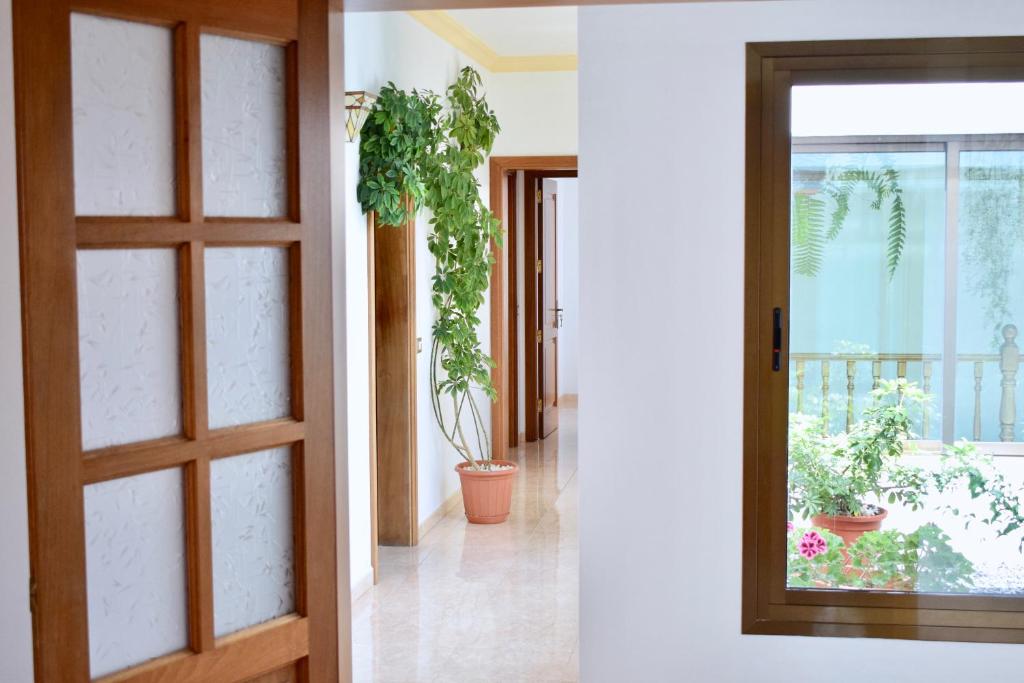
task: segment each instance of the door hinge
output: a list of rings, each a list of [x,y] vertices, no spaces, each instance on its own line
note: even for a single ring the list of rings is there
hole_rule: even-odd
[[[537,190],[536,195],[536,200],[538,204],[542,203],[543,201],[543,191],[541,190]]]
[[[543,400],[538,398],[537,403],[537,412],[542,412],[543,410]]]
[[[34,577],[30,577],[29,594],[29,602],[30,612],[34,614],[37,610],[37,585]]]
[[[538,274],[542,273],[543,263],[541,259],[536,260],[536,273]]]
[[[537,330],[536,333],[536,339],[537,343],[542,343],[543,341],[543,331],[541,330]]]

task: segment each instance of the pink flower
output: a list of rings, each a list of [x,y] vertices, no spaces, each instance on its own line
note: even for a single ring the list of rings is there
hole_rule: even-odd
[[[813,559],[816,555],[827,552],[828,547],[826,541],[816,531],[808,531],[802,538],[799,543],[798,548],[801,555],[808,559]]]
[[[792,531],[795,529],[795,524],[791,521],[787,521],[787,532]]]

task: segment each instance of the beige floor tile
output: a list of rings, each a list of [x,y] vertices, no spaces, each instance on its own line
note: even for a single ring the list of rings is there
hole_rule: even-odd
[[[469,525],[459,507],[444,518],[413,548],[380,548],[380,583],[353,604],[353,666],[355,680],[382,683],[442,682],[447,683],[567,683],[578,681],[578,611],[577,466],[575,410],[562,409],[560,429],[543,442],[524,444],[510,456],[520,464],[510,520],[501,526]]]

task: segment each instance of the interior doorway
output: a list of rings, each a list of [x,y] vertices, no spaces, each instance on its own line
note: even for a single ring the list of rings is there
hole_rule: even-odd
[[[492,157],[491,162],[491,203],[497,217],[505,223],[506,242],[495,250],[496,263],[492,272],[491,347],[496,363],[493,380],[498,396],[492,411],[494,452],[503,454],[523,441],[531,442],[549,436],[557,429],[559,406],[563,393],[559,385],[559,360],[567,360],[559,341],[568,314],[575,317],[577,311],[567,312],[559,293],[559,280],[572,280],[572,290],[577,291],[574,274],[559,278],[559,217],[564,209],[572,210],[572,224],[576,223],[575,180],[577,176],[577,159],[573,156],[558,157]],[[573,184],[572,202],[559,202],[559,183]],[[574,392],[565,398],[575,406]],[[575,226],[567,234],[576,236]]]

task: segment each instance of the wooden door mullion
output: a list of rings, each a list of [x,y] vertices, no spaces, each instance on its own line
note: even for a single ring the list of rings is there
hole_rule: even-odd
[[[189,623],[190,643],[193,650],[200,653],[212,650],[215,646],[213,607],[211,503],[210,488],[210,460],[208,456],[200,456],[187,467],[186,490],[186,536],[187,546]]]
[[[186,547],[188,574],[189,630],[191,648],[197,652],[205,652],[215,648],[213,610],[211,502],[210,483],[210,454],[204,447],[194,450],[195,457],[186,467]],[[191,241],[182,248],[181,270],[182,332],[183,407],[186,438],[202,446],[209,440],[207,396],[205,294],[205,244],[201,241]]]
[[[208,437],[208,412],[206,352],[205,273],[205,242],[193,241],[185,245],[182,251],[180,284],[182,305],[182,332],[183,407],[186,438],[203,441]]]
[[[194,234],[203,227],[203,186],[200,51],[200,26],[195,20],[180,23],[176,30],[177,44],[175,72],[175,86],[177,99],[178,153],[177,178],[181,202],[180,217],[188,222]],[[186,550],[188,563],[189,639],[193,650],[202,654],[215,648],[210,467],[210,454],[201,448],[196,458],[187,468],[186,501]],[[185,315],[183,319],[184,341],[182,359],[187,375],[184,385],[187,437],[202,444],[209,438],[205,292],[205,242],[201,239],[191,239],[184,248],[187,255],[181,280]]]
[[[198,23],[190,20],[179,25],[178,32],[181,36],[175,72],[175,85],[177,96],[177,114],[179,134],[178,146],[179,164],[178,173],[179,191],[183,191],[185,203],[182,207],[181,218],[191,223],[193,227],[200,226],[203,220],[203,186],[200,53],[200,27]]]
[[[298,224],[279,220],[263,221],[252,219],[208,220],[204,222],[185,222],[173,219],[162,219],[158,220],[79,217],[77,221],[77,247],[82,248],[112,248],[177,247],[192,241],[203,241],[220,245],[247,246],[289,246],[300,238],[302,226]]]

